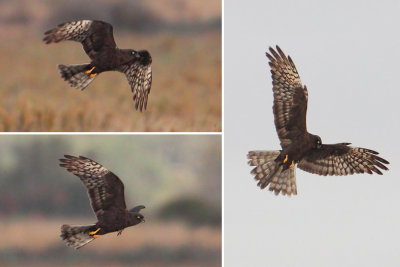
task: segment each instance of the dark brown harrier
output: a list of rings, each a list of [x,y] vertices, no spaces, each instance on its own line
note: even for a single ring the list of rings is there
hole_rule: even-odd
[[[271,54],[266,53],[272,73],[274,101],[273,110],[276,128],[282,149],[278,151],[250,151],[248,155],[249,164],[256,167],[251,171],[262,190],[269,185],[269,190],[274,191],[277,195],[281,192],[285,195],[297,194],[295,171],[295,163],[302,170],[320,175],[345,175],[357,173],[376,173],[382,175],[380,169],[389,170],[384,164],[390,164],[386,160],[378,156],[378,152],[363,148],[351,147],[349,143],[323,144],[320,137],[307,132],[306,123],[306,116],[308,96],[307,87],[303,86],[296,68],[290,56],[286,57],[280,48],[276,45],[277,53],[274,49],[269,48]]]
[[[152,69],[151,67],[152,59],[149,52],[145,50],[121,49],[117,48],[113,35],[113,27],[108,23],[102,21],[82,20],[69,22],[58,25],[58,27],[45,32],[45,36],[43,40],[46,44],[55,43],[65,40],[70,40],[82,43],[84,50],[91,60],[91,63],[78,65],[58,65],[62,78],[68,82],[70,86],[83,90],[99,74],[105,71],[118,71],[125,74],[131,87],[135,104],[135,108],[141,110],[146,109],[152,81]]]
[[[137,206],[128,211],[126,208],[124,193],[124,185],[118,177],[98,163],[90,159],[81,156],[77,157],[65,155],[65,158],[59,160],[63,163],[59,164],[70,172],[78,176],[87,188],[92,208],[98,220],[96,224],[84,226],[77,226],[63,225],[61,228],[61,238],[66,241],[67,246],[77,249],[85,245],[101,235],[118,231],[119,236],[124,228],[144,222],[144,216],[140,214],[140,210],[146,208],[142,205]]]

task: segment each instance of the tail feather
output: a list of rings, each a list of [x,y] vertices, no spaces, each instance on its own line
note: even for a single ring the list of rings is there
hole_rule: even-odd
[[[68,82],[71,87],[74,87],[80,90],[84,90],[89,84],[89,83],[93,81],[96,76],[90,77],[90,75],[85,73],[85,71],[89,69],[90,64],[74,65],[64,65],[60,64],[58,66],[61,76],[64,80]]]
[[[277,196],[281,191],[283,195],[297,195],[297,190],[295,172],[295,167],[282,171],[283,166],[274,160],[278,157],[281,151],[250,151],[248,155],[249,162],[248,162],[250,166],[256,166],[251,172],[255,177],[258,182],[258,186],[262,189],[266,188],[269,184],[269,190],[274,191]]]
[[[95,230],[95,225],[81,226],[74,226],[66,225],[66,224],[61,226],[61,233],[60,237],[66,242],[67,246],[77,249],[78,249],[83,246],[94,240],[95,238],[89,235],[89,232]]]

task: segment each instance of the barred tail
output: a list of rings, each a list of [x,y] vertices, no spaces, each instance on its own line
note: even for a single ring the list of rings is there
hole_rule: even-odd
[[[251,151],[248,153],[249,165],[252,166],[256,166],[251,172],[255,177],[258,182],[258,186],[263,189],[269,185],[269,190],[274,191],[277,196],[281,191],[283,195],[290,195],[292,194],[297,195],[296,179],[295,174],[295,167],[286,170],[282,172],[283,165],[274,161],[279,155],[281,151]]]
[[[66,224],[61,226],[61,233],[60,237],[66,242],[67,246],[77,249],[78,249],[83,246],[94,240],[95,238],[89,235],[89,232],[93,231],[96,229],[95,225],[81,226],[74,226],[66,225]]]
[[[92,82],[97,75],[95,75],[91,77],[91,75],[84,72],[90,69],[90,64],[74,65],[65,65],[59,64],[58,67],[61,75],[64,80],[68,82],[71,87],[74,87],[80,90],[84,89],[88,86],[90,82]]]

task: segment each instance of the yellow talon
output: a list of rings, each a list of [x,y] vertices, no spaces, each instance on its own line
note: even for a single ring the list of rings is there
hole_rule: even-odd
[[[288,159],[288,155],[286,155],[284,161],[283,159],[283,163],[286,163]]]
[[[94,235],[91,237],[95,238],[99,237],[99,235]]]
[[[92,78],[97,75],[95,72],[94,74],[90,74],[90,78]]]
[[[84,72],[87,74],[91,73],[94,69],[96,67],[93,67],[89,70]]]
[[[293,168],[294,166],[294,162],[293,160],[290,166],[290,168]]]
[[[101,228],[98,228],[97,230],[90,232],[89,231],[89,235],[93,236],[95,238],[99,236],[95,234],[99,231],[100,231]]]

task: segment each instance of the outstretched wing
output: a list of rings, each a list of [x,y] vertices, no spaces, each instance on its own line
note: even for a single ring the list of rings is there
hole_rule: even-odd
[[[382,175],[382,172],[378,169],[387,170],[389,169],[383,164],[389,164],[389,162],[378,156],[378,152],[369,149],[347,146],[351,143],[339,143],[341,144],[324,145],[319,149],[311,150],[308,155],[304,156],[297,166],[301,169],[308,172],[320,175],[345,175],[357,173],[367,173],[372,174],[373,172]]]
[[[275,119],[275,124],[279,139],[280,139],[282,148],[289,146],[294,138],[306,132],[306,116],[308,96],[307,87],[303,87],[297,70],[291,58],[286,56],[278,46],[276,45],[277,53],[273,48],[269,47],[270,55],[267,51],[266,55],[270,61],[269,64],[271,68],[274,100],[273,110]]]
[[[54,42],[56,43],[62,41],[66,40],[70,40],[74,41],[81,42],[86,53],[92,60],[102,51],[109,48],[116,48],[116,44],[114,40],[113,33],[113,27],[108,23],[101,21],[83,20],[78,21],[73,21],[61,24],[57,27],[46,32],[43,41],[47,44]]]
[[[100,164],[88,158],[82,156],[76,157],[65,154],[65,158],[59,160],[62,162],[60,166],[65,168],[70,172],[78,176],[83,183],[87,188],[92,207],[98,219],[105,211],[113,209],[126,209],[124,194],[124,186],[120,179],[114,174],[105,168]]]
[[[137,61],[130,64],[123,65],[117,69],[119,71],[125,74],[130,86],[131,86],[131,90],[133,94],[133,101],[135,101],[135,109],[142,111],[142,109],[146,110],[147,106],[148,96],[150,92],[152,81],[152,72],[151,63],[144,65]]]

